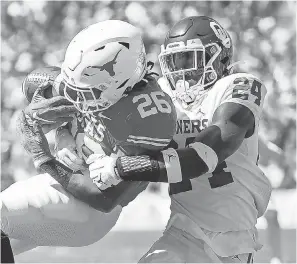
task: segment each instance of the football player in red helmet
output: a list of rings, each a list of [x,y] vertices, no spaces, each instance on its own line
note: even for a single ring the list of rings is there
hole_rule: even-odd
[[[84,246],[98,241],[115,225],[123,206],[125,206],[147,187],[148,182],[124,182],[114,181],[109,184],[100,184],[100,177],[90,177],[89,166],[106,155],[137,155],[154,153],[167,147],[173,136],[176,124],[176,113],[171,98],[163,92],[147,67],[146,56],[141,34],[137,28],[123,21],[107,20],[90,26],[78,33],[68,46],[60,74],[55,80],[54,91],[45,93],[46,87],[40,87],[34,94],[29,111],[22,111],[18,122],[25,148],[32,156],[35,165],[45,173],[33,177],[25,181],[15,183],[1,193],[2,229],[9,237],[24,240],[38,246]],[[55,157],[51,154],[45,137],[40,127],[46,120],[46,109],[42,109],[41,115],[36,105],[53,99],[45,99],[46,95],[64,95],[78,110],[73,121],[57,130],[57,150],[67,149],[73,156],[73,162],[77,161],[79,168],[69,168],[65,155]],[[37,103],[33,100],[35,95],[39,98]]]
[[[91,175],[99,175],[102,182],[111,182],[110,178],[125,181],[137,181],[168,182],[171,201],[171,216],[163,236],[159,239],[143,257],[140,262],[205,262],[252,262],[254,253],[262,247],[257,240],[257,231],[255,227],[258,218],[262,216],[267,207],[271,192],[270,182],[258,166],[258,131],[266,90],[265,86],[255,75],[243,73],[232,74],[232,63],[233,49],[230,35],[216,20],[205,16],[187,17],[175,24],[169,31],[161,48],[159,59],[163,76],[159,81],[161,86],[172,98],[177,111],[177,126],[172,147],[162,151],[156,155],[127,156],[119,157],[112,161],[113,157],[105,157],[90,168]],[[134,166],[137,160],[140,166]]]

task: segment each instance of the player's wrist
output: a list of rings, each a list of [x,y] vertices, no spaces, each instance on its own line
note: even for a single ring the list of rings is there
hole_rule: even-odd
[[[199,155],[193,148],[185,148],[177,149],[169,148],[161,152],[163,157],[165,170],[166,170],[166,175],[169,183],[176,183],[195,178],[207,173],[208,168],[203,159]]]
[[[56,179],[65,177],[65,175],[71,175],[73,174],[73,170],[59,161],[54,158],[46,161],[40,165],[40,169],[41,169],[48,173],[53,177]]]
[[[46,154],[40,154],[40,155],[33,157],[33,161],[35,168],[40,169],[43,164],[48,163],[48,162],[53,160],[55,159],[52,155]]]

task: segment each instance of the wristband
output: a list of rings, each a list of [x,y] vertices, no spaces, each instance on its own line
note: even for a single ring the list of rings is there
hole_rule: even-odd
[[[117,158],[115,171],[118,177],[119,176],[122,180],[127,181],[149,181],[158,182],[160,177],[160,173],[158,161],[154,160],[150,157],[146,155],[140,156],[121,156]]]
[[[40,169],[41,166],[46,163],[54,159],[54,157],[52,156],[47,155],[44,153],[39,154],[38,156],[34,155],[33,158],[33,162],[36,169]]]
[[[168,183],[174,183],[181,182],[183,178],[182,179],[182,174],[179,157],[177,151],[172,148],[171,148],[161,151],[164,160],[165,166],[167,173]]]
[[[210,147],[200,142],[196,142],[194,143],[189,145],[189,147],[195,150],[199,156],[204,162],[207,165],[208,169],[207,173],[211,173],[214,171],[218,164],[218,157],[215,151]]]

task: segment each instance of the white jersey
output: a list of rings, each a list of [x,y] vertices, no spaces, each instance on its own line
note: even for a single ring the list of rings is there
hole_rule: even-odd
[[[195,137],[204,129],[211,124],[215,110],[221,105],[227,102],[237,103],[245,106],[253,112],[255,119],[255,128],[253,134],[249,137],[245,139],[237,151],[217,167],[213,173],[209,173],[193,179],[180,183],[170,184],[171,206],[172,215],[179,213],[188,216],[202,228],[214,232],[225,232],[232,231],[249,230],[254,228],[258,217],[262,216],[266,209],[270,197],[271,189],[270,183],[264,174],[257,165],[258,153],[258,129],[261,116],[266,89],[262,82],[254,76],[250,74],[238,73],[222,78],[210,89],[201,91],[200,96],[188,111],[184,110],[176,101],[174,101],[177,111],[177,126],[174,138],[178,148],[183,148],[192,142]],[[160,79],[159,82],[164,91],[169,93],[165,79]]]

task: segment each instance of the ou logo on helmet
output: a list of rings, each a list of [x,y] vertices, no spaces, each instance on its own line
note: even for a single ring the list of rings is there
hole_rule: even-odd
[[[231,40],[228,35],[227,31],[221,27],[221,26],[214,22],[210,22],[210,26],[214,32],[217,37],[221,40],[224,47],[229,48],[231,47]]]

